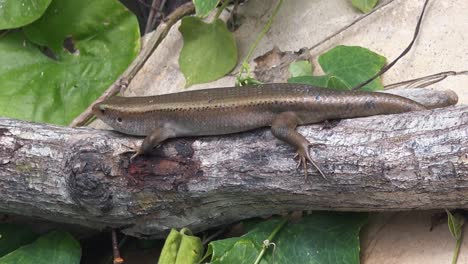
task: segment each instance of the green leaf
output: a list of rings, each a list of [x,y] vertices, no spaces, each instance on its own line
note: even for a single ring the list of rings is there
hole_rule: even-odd
[[[81,253],[80,243],[69,234],[65,232],[61,232],[55,231],[39,238],[34,242],[18,249],[0,258],[0,264],[8,264],[12,263],[19,264],[30,264],[28,263],[43,264],[66,263],[68,264],[80,263]]]
[[[297,77],[293,77],[289,79],[288,80],[289,83],[308,84],[308,85],[322,87],[327,88],[331,88],[339,90],[349,90],[350,87],[349,87],[342,81],[336,77],[332,76],[299,76]]]
[[[361,12],[366,13],[370,12],[375,6],[378,2],[378,0],[352,0],[352,5],[356,8],[360,10]]]
[[[353,46],[338,46],[330,50],[320,56],[318,61],[326,75],[320,76],[303,76],[290,78],[287,82],[294,83],[301,83],[318,86],[345,90],[349,90],[373,77],[385,64],[386,58],[365,48]],[[360,90],[372,91],[384,89],[380,77],[365,86]]]
[[[338,90],[349,90],[349,87],[342,81],[336,77],[332,76],[322,75],[324,76],[303,76],[293,77],[288,79],[288,83],[295,83],[306,84],[319,87],[328,88],[332,88]]]
[[[448,224],[449,230],[453,237],[457,240],[461,238],[462,232],[465,219],[464,218],[462,215],[458,214],[453,215],[450,211],[446,209],[446,211],[448,218]]]
[[[161,252],[158,263],[165,264],[172,264],[176,262],[178,249],[179,249],[182,237],[182,236],[177,230],[173,229],[172,228],[168,236],[165,241],[165,243]]]
[[[203,252],[203,247],[200,237],[192,236],[189,230],[187,234],[187,229],[182,229],[180,233],[182,234],[182,238],[178,252],[176,264],[187,264],[198,263],[202,256]]]
[[[312,72],[313,68],[310,62],[306,60],[298,60],[300,61],[296,61],[290,64],[288,69],[291,74],[292,77],[305,76],[312,76]]]
[[[137,20],[135,16],[121,4],[116,0],[103,0],[99,1],[87,0],[78,1],[68,0],[54,0],[42,18],[25,28],[25,32],[28,38],[34,43],[51,48],[55,52],[60,54],[63,49],[63,42],[70,35],[78,48],[84,45],[85,51],[96,52],[101,48],[103,52],[107,48],[111,48],[107,42],[117,41],[117,48],[132,48],[132,51],[138,50],[138,46],[135,47],[135,43],[139,45],[139,39],[134,37],[139,35]],[[90,42],[96,38],[101,43]],[[122,34],[118,38],[111,34]],[[123,34],[129,34],[129,36],[124,36]]]
[[[215,9],[218,4],[220,0],[193,0],[196,12],[196,16],[200,17],[201,18],[206,17],[211,11]]]
[[[7,116],[20,119],[41,122],[47,122],[65,125],[80,113],[109,87],[114,81],[127,67],[138,53],[140,40],[137,19],[125,7],[115,0],[102,0],[98,1],[88,0],[77,1],[69,0],[54,0],[42,18],[26,27],[27,37],[21,32],[11,32],[0,39],[0,103],[0,116]],[[45,45],[53,50],[55,59],[46,56],[34,43]],[[61,47],[67,36],[71,37],[75,51],[71,52]]]
[[[52,0],[0,0],[0,30],[5,29],[17,28],[28,24],[38,19],[46,10]]]
[[[201,83],[213,81],[223,76],[232,70],[235,66],[237,62],[237,49],[235,40],[231,32],[229,32],[224,22],[217,18],[213,23],[205,23],[196,17],[184,17],[179,28],[182,34],[184,42],[182,50],[180,54],[179,61],[180,68],[186,79],[186,86]]]
[[[386,58],[365,48],[354,46],[338,46],[319,56],[319,62],[323,70],[327,75],[336,77],[342,81],[346,85],[351,88],[358,85],[374,76],[385,64]],[[365,90],[372,90],[383,89],[380,78],[379,78],[362,88]]]
[[[275,243],[269,246],[265,255],[264,255],[261,263],[334,263],[338,264],[345,263],[352,264],[354,263],[359,264],[359,234],[360,228],[367,222],[367,214],[349,213],[339,213],[317,212],[304,217],[297,223],[289,223],[280,230],[276,237],[270,242]],[[258,224],[245,235],[238,238],[231,238],[210,243],[207,254],[212,254],[212,264],[225,263],[253,263],[262,249],[264,240],[271,234],[277,225],[281,224],[281,219],[273,219]]]
[[[288,79],[288,83],[306,84],[308,85],[322,87],[327,88],[330,78],[330,77],[325,75],[323,76],[301,76],[293,77]]]
[[[346,263],[351,264],[353,263],[360,264],[359,255],[360,248],[359,239],[359,233],[361,228],[367,221],[367,214],[361,213],[338,213],[316,212],[307,216],[299,223],[290,225],[281,232],[278,237],[274,259],[279,263],[306,263],[314,260],[318,263],[336,263],[334,264]],[[268,263],[273,259],[271,254],[266,257]]]
[[[353,87],[350,87],[342,80],[337,77],[333,76],[331,76],[328,80],[328,82],[327,87],[339,90],[346,90]]]
[[[200,238],[191,235],[190,231],[187,229],[183,229],[179,232],[174,229],[172,229],[166,240],[161,253],[158,263],[161,264],[191,264],[198,263],[201,258],[203,251],[203,246]]]
[[[262,249],[263,241],[272,233],[276,226],[282,222],[280,218],[275,218],[270,220],[261,222],[253,227],[249,228],[249,232],[241,237],[237,237],[214,241],[209,243],[207,252],[205,257],[212,255],[210,264],[231,263],[253,263]]]
[[[37,234],[35,233],[27,226],[15,224],[6,223],[4,224],[0,224],[0,257],[1,257],[18,248],[23,245],[28,244],[32,242],[37,238]]]
[[[245,61],[243,61],[242,65],[241,65],[239,73],[236,77],[236,79],[235,86],[239,86],[254,85],[262,84],[262,82],[254,78],[250,70],[250,65]]]

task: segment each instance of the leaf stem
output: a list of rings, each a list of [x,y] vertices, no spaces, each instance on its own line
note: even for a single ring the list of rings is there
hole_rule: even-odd
[[[241,79],[243,73],[247,73],[248,75],[250,74],[250,70],[248,66],[248,62],[251,58],[253,52],[258,45],[260,41],[263,37],[269,30],[283,2],[283,0],[278,0],[278,2],[272,14],[260,33],[257,37],[253,44],[250,47],[247,54],[242,63],[242,65],[238,75],[238,79]]]
[[[457,262],[460,250],[463,238],[463,230],[462,230],[460,238],[456,240],[456,246],[455,250],[453,254],[452,261],[451,263],[454,264],[458,263]]]
[[[276,235],[281,229],[288,221],[289,220],[289,216],[285,217],[284,217],[282,221],[277,225],[270,235],[266,240],[267,241],[272,241]],[[262,249],[259,254],[257,258],[254,263],[255,264],[259,264],[261,259],[266,252],[267,248],[268,250],[268,245],[263,244]],[[283,0],[279,0],[281,1]]]
[[[219,8],[218,9],[216,14],[215,15],[214,20],[217,20],[221,14],[222,12],[231,1],[232,0],[224,0],[222,3],[221,7]]]
[[[258,45],[260,41],[263,37],[269,30],[283,2],[283,0],[279,0],[272,14],[267,23],[264,27],[260,33],[252,46],[250,47],[246,57],[245,56],[244,62],[248,62],[250,59],[253,52]]]

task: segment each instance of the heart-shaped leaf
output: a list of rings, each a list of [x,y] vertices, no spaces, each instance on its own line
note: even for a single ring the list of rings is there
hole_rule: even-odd
[[[159,259],[158,263],[163,264],[195,264],[199,262],[201,258],[203,251],[203,246],[200,238],[192,235],[188,229],[183,229],[179,232],[172,228],[171,231],[166,240]]]
[[[197,16],[202,18],[207,16],[211,11],[215,9],[218,4],[220,0],[193,0],[194,6],[195,6],[196,14]]]
[[[323,87],[346,90],[349,90],[373,77],[385,64],[386,58],[365,48],[354,46],[338,46],[319,56],[319,63],[326,75],[320,76],[302,76],[290,78],[287,82],[294,83],[301,83]],[[362,88],[361,90],[372,91],[384,89],[380,78],[379,77]]]
[[[184,43],[179,58],[179,66],[186,79],[186,87],[198,83],[213,81],[223,76],[232,70],[235,66],[237,62],[237,49],[235,40],[231,32],[227,29],[226,25],[222,20],[218,19],[211,23],[206,23],[196,17],[184,17],[179,28],[182,34]]]
[[[24,264],[28,264],[32,263],[37,264],[63,263],[72,264],[80,264],[81,250],[79,242],[76,240],[68,233],[55,231],[39,238],[32,243],[24,246],[0,258],[0,264],[7,264],[11,263]]]
[[[313,68],[310,62],[306,60],[300,60],[291,63],[288,69],[291,74],[292,77],[305,76],[311,76]]]
[[[0,115],[27,120],[60,124],[67,124],[99,96],[126,68],[138,53],[140,41],[138,25],[135,16],[116,0],[83,0],[79,1],[69,0],[54,0],[42,18],[25,28],[26,35],[21,32],[11,32],[0,38]],[[50,49],[39,48],[37,44]]]
[[[356,8],[360,10],[361,12],[366,13],[370,12],[375,6],[378,2],[378,0],[352,0],[352,5]]]
[[[21,246],[28,244],[32,242],[37,238],[37,234],[32,231],[29,227],[21,225],[8,223],[3,223],[5,224],[0,224],[0,258],[8,253],[15,250]]]
[[[5,29],[17,28],[28,24],[36,20],[43,15],[52,0],[0,0],[0,30]]]
[[[359,232],[361,228],[367,221],[367,214],[315,212],[305,217],[296,223],[289,223],[281,228],[271,241],[265,241],[282,222],[281,219],[273,219],[256,224],[248,233],[241,237],[232,238],[210,242],[207,254],[211,254],[211,264],[232,263],[253,263],[259,256],[261,250],[267,247],[261,263],[312,263],[359,264]]]

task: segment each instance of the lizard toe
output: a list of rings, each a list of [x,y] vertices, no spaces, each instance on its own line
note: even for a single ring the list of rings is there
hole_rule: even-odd
[[[308,151],[309,146],[314,145],[309,143],[306,147],[300,148],[298,149],[296,155],[294,156],[299,158],[299,159],[297,167],[298,168],[302,165],[304,172],[305,179],[307,180],[308,175],[307,174],[308,169],[307,164],[308,163],[312,164],[317,170],[322,177],[322,178],[327,179],[327,178],[318,165],[310,156],[309,149]]]

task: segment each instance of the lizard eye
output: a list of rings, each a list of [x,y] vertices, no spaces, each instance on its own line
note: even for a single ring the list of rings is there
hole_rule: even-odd
[[[121,123],[122,122],[122,118],[118,117],[117,120],[117,122]]]

